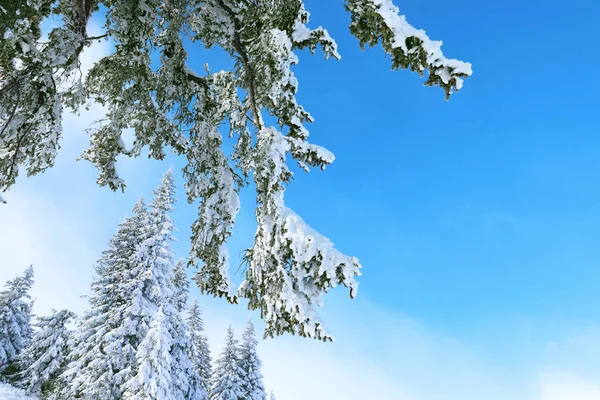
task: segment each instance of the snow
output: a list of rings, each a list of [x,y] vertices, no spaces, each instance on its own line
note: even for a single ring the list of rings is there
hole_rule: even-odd
[[[294,3],[298,6],[276,11],[276,2],[265,2],[265,14],[257,26],[253,15],[220,0],[207,0],[191,14],[170,7],[153,7],[154,2],[142,0],[133,16],[126,2],[112,2],[107,15],[106,33],[119,47],[95,66],[85,82],[70,75],[76,73],[82,42],[80,29],[72,30],[67,19],[49,34],[45,45],[32,35],[31,22],[24,18],[14,23],[3,35],[28,55],[16,60],[18,76],[27,76],[30,63],[41,66],[33,79],[20,79],[19,90],[24,100],[45,92],[48,98],[41,107],[35,102],[20,102],[3,138],[7,149],[0,149],[0,159],[19,146],[23,149],[19,162],[30,176],[52,166],[59,148],[63,106],[77,107],[96,96],[109,106],[107,120],[91,135],[90,146],[80,158],[90,161],[99,171],[98,185],[124,189],[125,185],[115,169],[116,158],[123,153],[138,157],[144,147],[149,147],[153,158],[163,158],[163,147],[170,147],[189,161],[184,169],[188,202],[198,201],[198,217],[192,226],[191,263],[201,268],[195,278],[202,292],[234,299],[229,276],[230,265],[227,247],[240,207],[239,190],[251,176],[255,180],[258,230],[252,251],[247,253],[250,267],[237,296],[261,300],[251,306],[260,308],[270,334],[289,332],[318,337],[324,332],[314,306],[322,306],[324,293],[337,285],[349,288],[351,297],[356,296],[361,265],[357,259],[340,253],[329,239],[312,229],[301,217],[283,204],[284,192],[293,176],[286,163],[291,158],[307,172],[311,166],[323,169],[335,160],[333,152],[307,141],[310,132],[304,125],[314,120],[296,99],[299,85],[293,70],[299,61],[296,50],[321,48],[326,57],[340,58],[335,41],[322,26],[311,30],[303,1]],[[410,60],[410,69],[429,70],[428,84],[441,85],[449,96],[453,88],[460,89],[463,77],[471,74],[471,64],[443,57],[440,41],[431,40],[424,31],[409,24],[391,0],[347,0],[346,5],[362,44],[382,42],[385,51],[393,55],[395,68]],[[135,271],[126,272],[141,282],[157,282],[165,279],[164,266],[170,262],[169,250],[159,244],[171,239],[154,232],[151,240],[138,245],[137,260],[115,243],[114,260],[126,259],[136,263]],[[211,74],[207,66],[203,78],[186,64],[188,57],[178,32],[188,25],[195,39],[209,48],[217,46],[241,61],[232,69]],[[169,297],[168,293],[136,292],[133,286],[118,293],[131,302],[131,320],[118,329],[133,331],[132,321],[144,321],[144,328],[138,331],[140,341],[162,297]],[[165,57],[152,83],[151,38],[173,49],[172,56]],[[239,136],[232,155],[227,154],[220,127],[229,124],[231,138]],[[140,226],[138,233],[118,233],[126,243],[142,241],[146,226]],[[129,151],[121,135],[124,128],[135,131],[136,140]],[[20,146],[18,132],[34,120],[27,144]],[[112,284],[127,273],[110,265],[107,280]],[[0,172],[0,181],[13,182],[19,168]],[[282,132],[265,125],[262,114],[273,116]],[[155,25],[171,10],[179,21],[161,25]],[[139,94],[142,83],[149,81],[157,95]],[[103,307],[108,303],[99,283],[93,289]],[[200,90],[189,77],[205,79],[210,90]],[[113,94],[110,87],[123,87],[127,96]],[[145,267],[157,276],[141,277]],[[407,38],[419,38],[410,50]],[[107,310],[89,317],[109,316]],[[69,97],[54,88],[63,86]],[[280,12],[285,18],[271,18]],[[138,308],[149,315],[137,315]],[[160,220],[171,227],[171,220]],[[104,365],[102,356],[96,365]]]
[[[39,400],[38,398],[33,396],[29,396],[22,390],[16,388],[10,385],[0,382],[0,399],[5,400]]]
[[[31,49],[31,47],[28,43],[24,42],[22,42],[20,43],[24,53],[28,53]]]
[[[325,52],[326,58],[330,55],[339,60],[341,57],[337,50],[337,44],[329,34],[328,31],[321,26],[313,30],[309,29],[305,24],[309,22],[310,14],[302,4],[295,22],[291,38],[292,41],[297,44],[314,39],[318,39],[319,43],[322,45]]]
[[[119,136],[118,140],[118,144],[121,149],[125,152],[127,152],[127,149],[124,141],[122,137],[123,136]]]
[[[387,26],[393,31],[394,35],[393,46],[402,48],[407,54],[406,39],[410,37],[417,37],[423,42],[422,45],[427,53],[427,63],[436,67],[449,67],[453,69],[455,73],[463,73],[469,76],[472,72],[471,64],[454,59],[447,59],[443,54],[441,49],[442,41],[435,41],[430,39],[424,30],[415,28],[407,22],[405,15],[399,15],[399,8],[393,4],[392,0],[371,0],[374,4],[378,6],[378,11]],[[449,74],[439,74],[444,83],[448,83],[450,78]],[[456,78],[456,89],[460,89],[462,85],[462,79]]]
[[[186,65],[184,67],[185,72],[190,75],[194,77],[202,79],[200,75],[198,74],[192,69]]]
[[[310,39],[311,31],[305,24],[301,23],[297,21],[292,35],[292,39],[296,42],[301,42]]]
[[[68,341],[71,333],[66,326],[70,321],[74,320],[76,316],[73,312],[66,310],[55,312],[51,315],[38,317],[37,326],[38,330],[30,340],[28,345],[19,357],[24,368],[23,373],[24,379],[21,386],[26,389],[28,393],[39,394],[44,386],[58,377],[61,372],[61,368],[69,350]]]
[[[267,324],[267,331],[285,330],[311,337],[331,339],[317,313],[315,307],[323,304],[322,297],[329,289],[341,285],[349,287],[351,298],[356,295],[358,287],[355,277],[360,275],[361,266],[357,258],[347,256],[338,251],[330,240],[313,229],[284,204],[284,195],[285,177],[291,175],[286,163],[286,155],[290,149],[290,143],[287,137],[271,126],[258,131],[256,149],[256,161],[253,165],[256,186],[266,188],[260,195],[257,215],[258,227],[252,252],[253,256],[250,263],[251,271],[238,290],[243,296],[253,285],[266,287],[265,292],[261,293],[263,318]],[[323,149],[321,156],[334,158]],[[290,322],[281,315],[289,315]],[[278,263],[273,260],[283,260],[287,262]]]

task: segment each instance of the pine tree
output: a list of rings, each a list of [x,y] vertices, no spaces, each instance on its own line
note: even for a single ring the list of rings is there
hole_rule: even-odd
[[[26,390],[28,394],[43,395],[44,398],[55,389],[56,380],[64,369],[69,349],[67,344],[70,334],[66,324],[73,320],[76,316],[72,311],[64,310],[57,312],[53,310],[52,315],[39,317],[37,323],[37,331],[32,338],[28,346],[24,351],[21,358],[22,370],[21,375],[22,379],[21,384]]]
[[[243,392],[244,392],[243,398],[250,400],[266,400],[267,396],[263,384],[261,369],[262,364],[257,353],[257,341],[255,337],[255,332],[253,322],[249,320],[244,331],[240,348],[240,355],[239,366],[244,372]]]
[[[171,245],[174,226],[169,214],[173,209],[175,188],[172,173],[169,169],[165,174],[159,186],[154,192],[155,196],[144,218],[145,226],[141,243],[136,247],[133,254],[128,261],[127,275],[125,281],[121,284],[130,296],[120,307],[120,323],[109,334],[115,338],[108,348],[116,354],[125,353],[135,354],[137,347],[145,337],[152,319],[160,306],[173,299],[172,273],[173,261],[173,253]],[[117,378],[122,385],[135,375],[134,360],[127,356],[125,366]]]
[[[61,376],[62,381],[69,383],[61,389],[59,399],[84,398],[119,399],[122,395],[121,389],[135,365],[136,348],[130,345],[124,346],[130,341],[114,333],[124,322],[124,307],[131,303],[133,294],[127,286],[132,259],[142,242],[147,236],[147,207],[141,198],[133,209],[132,216],[126,218],[119,226],[118,230],[109,243],[109,248],[102,255],[95,268],[97,276],[92,283],[92,294],[90,298],[90,309],[84,313],[70,341],[71,352],[67,369]]]
[[[247,298],[250,309],[259,309],[266,322],[266,333],[271,336],[289,332],[325,340],[331,338],[320,323],[315,307],[330,288],[342,285],[349,288],[351,298],[356,295],[361,266],[357,258],[343,255],[284,204],[284,191],[293,176],[287,165],[289,157],[307,171],[312,167],[324,168],[336,158],[330,151],[309,142],[307,125],[314,119],[297,100],[298,82],[293,70],[300,50],[321,48],[326,58],[340,59],[336,42],[324,28],[309,29],[309,15],[302,0],[249,1],[245,0],[142,0],[104,1],[101,12],[98,0],[15,0],[6,2],[6,12],[0,13],[0,126],[2,145],[0,152],[0,190],[10,189],[22,170],[30,177],[53,166],[59,148],[63,108],[77,109],[91,100],[97,100],[107,107],[107,116],[91,136],[90,146],[81,156],[99,169],[98,185],[124,190],[125,183],[116,170],[118,155],[139,156],[145,147],[151,157],[163,160],[167,146],[187,161],[183,169],[189,202],[200,201],[197,220],[192,224],[191,263],[200,269],[195,278],[202,292],[236,301],[238,297]],[[471,64],[443,56],[440,41],[431,40],[424,31],[409,24],[391,0],[344,0],[345,9],[350,15],[350,32],[359,39],[361,47],[380,44],[395,68],[429,74],[425,84],[442,88],[447,98],[462,87],[463,79],[471,75]],[[229,258],[226,245],[240,208],[239,190],[252,177],[257,197],[256,215],[258,226],[253,247],[245,253],[249,268],[241,287],[234,291],[229,278]],[[231,69],[199,74],[188,67],[188,53],[193,45],[219,48],[233,60]],[[83,50],[104,37],[115,42],[114,52],[97,62],[83,83],[78,72],[79,58]],[[85,30],[94,13],[104,14],[106,34],[91,38]],[[50,17],[62,22],[42,44],[41,21]],[[121,136],[128,127],[136,134],[133,148],[127,150]],[[231,155],[224,152],[223,133],[236,141]],[[229,132],[219,132],[221,126],[229,126]]]
[[[244,379],[244,372],[239,365],[239,351],[231,325],[227,331],[225,346],[220,355],[215,362],[215,366],[212,372],[210,400],[245,400],[243,387]]]
[[[170,334],[170,330],[168,318],[164,313],[161,306],[155,314],[145,337],[138,347],[136,355],[137,363],[137,374],[127,382],[124,397],[126,399],[138,399],[165,400],[176,399],[173,394],[172,371],[172,363],[171,348],[173,343],[173,339]]]
[[[72,383],[60,394],[66,398],[77,397],[112,399],[121,399],[126,388],[130,396],[138,396],[140,388],[140,373],[139,347],[142,342],[155,340],[155,337],[147,338],[151,323],[156,320],[157,311],[161,309],[160,326],[156,328],[168,333],[170,358],[168,370],[166,364],[162,368],[170,374],[170,392],[174,399],[185,398],[203,399],[205,395],[200,386],[200,381],[188,356],[189,339],[186,324],[173,304],[177,302],[173,271],[172,233],[174,226],[169,214],[175,201],[172,171],[166,171],[149,209],[141,201],[134,209],[134,215],[123,224],[111,244],[111,250],[106,253],[97,269],[99,276],[97,283],[104,284],[105,290],[95,284],[98,291],[91,299],[93,308],[87,313],[81,328],[75,336],[77,343],[69,368],[64,375],[64,379]]]
[[[174,376],[181,380],[175,380],[175,385],[181,387],[181,392],[185,391],[186,386],[191,392],[187,394],[186,398],[197,399],[202,399],[207,398],[209,387],[207,379],[210,377],[210,357],[208,354],[208,375],[203,374],[203,370],[198,367],[198,361],[202,362],[202,358],[196,359],[198,355],[206,358],[205,351],[208,352],[207,342],[204,342],[204,348],[198,351],[197,346],[198,338],[196,332],[198,326],[186,323],[181,316],[181,312],[187,308],[187,303],[189,295],[189,281],[185,271],[185,265],[182,259],[177,264],[173,272],[172,285],[173,283],[173,296],[171,312],[174,341],[172,352],[175,361],[173,371]]]
[[[133,278],[129,281],[134,285],[130,288],[136,293],[135,300],[125,313],[131,321],[123,326],[137,326],[149,323],[148,316],[152,316],[160,306],[168,323],[167,327],[172,343],[170,351],[172,359],[171,367],[172,383],[171,391],[174,399],[185,398],[203,399],[206,395],[200,386],[200,380],[188,356],[190,347],[188,328],[180,314],[187,300],[188,292],[187,280],[182,264],[173,270],[173,252],[171,246],[173,239],[172,233],[175,229],[170,213],[175,202],[175,188],[172,169],[165,173],[160,185],[154,192],[155,196],[148,214],[148,238],[143,241],[134,259]],[[139,330],[135,335],[140,338],[144,330]],[[131,335],[130,330],[124,333]]]
[[[29,292],[33,284],[33,268],[31,265],[23,274],[7,282],[4,290],[0,292],[0,378],[5,377],[13,379],[19,371],[18,359],[22,352],[26,347],[32,335],[31,320],[31,311],[33,303]]]
[[[208,393],[210,393],[210,381],[212,373],[210,349],[209,350],[208,340],[205,334],[204,321],[203,321],[200,308],[196,299],[195,298],[188,311],[188,317],[187,321],[190,335],[190,358],[198,374],[202,380],[202,388]]]
[[[175,398],[203,400],[208,398],[207,391],[205,387],[204,381],[196,369],[194,363],[190,357],[192,350],[192,344],[188,327],[178,311],[174,307],[167,305],[169,312],[171,335],[173,339],[173,344],[171,350],[173,361],[171,374],[173,378],[173,391],[176,395]]]
[[[271,391],[270,395],[269,400],[276,400],[275,396],[273,391]]]

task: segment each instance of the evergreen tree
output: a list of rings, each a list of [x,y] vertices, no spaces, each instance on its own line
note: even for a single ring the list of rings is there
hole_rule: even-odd
[[[122,284],[126,293],[131,294],[120,307],[120,322],[109,334],[114,338],[108,349],[117,354],[127,354],[131,353],[134,357],[126,357],[124,367],[117,378],[122,385],[135,375],[135,353],[138,346],[145,337],[152,319],[160,306],[173,300],[172,272],[173,264],[173,253],[171,245],[174,226],[169,214],[173,208],[175,200],[174,194],[175,188],[172,173],[169,169],[163,177],[159,186],[154,192],[155,196],[144,218],[145,227],[142,240],[128,261],[127,277]]]
[[[14,379],[19,371],[18,359],[22,352],[26,347],[32,335],[31,320],[31,311],[33,303],[29,292],[33,284],[33,268],[31,265],[23,274],[7,282],[4,290],[0,292],[0,379],[3,377]]]
[[[205,335],[204,322],[202,317],[200,308],[196,299],[195,298],[189,309],[187,322],[188,324],[190,336],[190,358],[197,372],[202,380],[202,386],[207,393],[210,393],[210,381],[212,373],[210,349],[209,348],[207,336]]]
[[[183,393],[187,390],[191,391],[186,396],[191,399],[207,399],[208,385],[206,380],[208,377],[201,374],[201,370],[197,369],[197,362],[194,358],[197,353],[195,347],[196,338],[194,332],[197,327],[188,325],[181,316],[181,312],[187,308],[187,303],[189,295],[189,281],[185,272],[185,265],[182,259],[180,260],[173,271],[172,283],[173,289],[173,299],[169,305],[171,320],[171,324],[173,335],[173,344],[172,353],[174,361],[173,366],[174,384]]]
[[[266,400],[267,398],[263,383],[261,369],[262,364],[257,353],[257,341],[255,337],[255,332],[253,322],[249,320],[244,331],[240,348],[240,355],[239,366],[244,372],[243,392],[244,392],[243,398],[250,400]]]
[[[173,254],[171,246],[173,223],[169,215],[173,208],[175,188],[171,171],[167,171],[155,193],[151,206],[147,209],[141,201],[134,209],[134,216],[124,223],[116,236],[112,250],[107,253],[97,269],[100,276],[97,282],[104,282],[107,289],[92,296],[92,305],[99,303],[86,316],[81,330],[76,337],[78,345],[64,378],[72,383],[61,393],[65,398],[78,397],[110,399],[121,399],[127,386],[130,396],[138,396],[140,373],[139,346],[146,338],[152,322],[156,320],[156,313],[161,309],[160,329],[168,333],[170,358],[169,369],[172,379],[170,390],[175,399],[184,398],[203,399],[204,393],[200,387],[200,381],[187,355],[189,351],[187,327],[178,311],[172,304],[176,302],[173,272]],[[91,358],[88,354],[102,353]],[[152,341],[155,337],[146,339]]]
[[[128,284],[131,261],[142,242],[147,236],[147,207],[141,198],[133,209],[132,216],[125,218],[109,243],[109,248],[102,255],[95,268],[97,276],[91,285],[90,308],[83,315],[70,341],[71,352],[67,369],[62,376],[62,381],[69,383],[61,389],[59,398],[64,399],[81,398],[121,399],[121,389],[135,365],[135,357],[136,349],[130,342],[131,337],[125,338],[116,334],[117,329],[124,323],[124,308],[132,302],[133,293],[129,292]]]
[[[275,396],[273,391],[271,391],[270,395],[269,400],[276,400]]]
[[[173,394],[173,385],[171,348],[173,343],[173,339],[170,334],[169,322],[167,317],[164,313],[161,306],[154,316],[147,334],[138,347],[136,355],[137,363],[137,374],[127,382],[124,399],[155,400],[163,400],[178,399]]]
[[[167,303],[159,307],[154,316],[147,334],[138,347],[136,355],[137,364],[136,375],[126,383],[124,399],[144,399],[182,400],[186,399],[203,400],[207,399],[206,392],[200,387],[200,381],[187,354],[187,344],[190,340],[185,334],[186,328],[177,310]]]
[[[29,177],[53,166],[62,134],[61,119],[64,107],[76,110],[91,100],[97,100],[107,107],[107,117],[91,136],[89,148],[81,156],[99,168],[98,184],[124,190],[125,183],[115,170],[118,155],[139,156],[145,147],[154,159],[163,159],[167,146],[184,159],[188,202],[200,201],[197,220],[192,224],[191,263],[201,268],[195,278],[202,292],[227,298],[231,303],[244,296],[252,309],[259,309],[266,323],[266,333],[272,336],[287,332],[329,340],[314,308],[330,288],[342,285],[349,288],[351,297],[356,296],[361,265],[357,259],[340,254],[329,240],[316,232],[284,204],[284,190],[293,177],[287,166],[289,157],[307,171],[312,167],[324,168],[336,158],[330,151],[309,142],[307,125],[314,119],[297,101],[298,82],[293,71],[300,50],[321,48],[326,58],[340,59],[336,43],[324,28],[309,29],[309,14],[302,0],[249,1],[245,0],[140,0],[104,1],[101,12],[98,0],[15,0],[4,2],[5,11],[0,14],[0,126],[2,141],[0,151],[0,190],[9,189],[24,170]],[[428,70],[426,85],[441,87],[447,98],[462,87],[463,79],[472,73],[470,64],[443,56],[440,43],[408,23],[391,0],[344,0],[344,5],[350,16],[350,30],[363,46],[380,44],[396,69],[408,69],[422,75]],[[245,254],[249,268],[240,289],[234,291],[229,280],[229,258],[226,246],[240,207],[239,190],[251,177],[255,182],[258,226],[253,247]],[[189,46],[219,47],[233,60],[231,69],[197,74],[187,65]],[[82,83],[78,68],[81,51],[103,37],[115,41],[114,52],[98,61]],[[96,11],[104,16],[106,33],[96,38],[87,34],[87,24]],[[63,22],[42,42],[41,21],[50,17]],[[121,137],[125,128],[132,128],[136,138],[132,149],[126,149]],[[236,141],[232,154],[226,154],[222,133]],[[220,126],[229,126],[230,132],[219,132]],[[278,127],[266,124],[273,119]]]
[[[235,339],[232,327],[230,326],[227,331],[225,346],[216,361],[215,366],[212,372],[210,396],[210,400],[245,400],[243,384],[244,384],[244,372],[239,365],[239,351],[237,343]]]
[[[27,393],[45,397],[53,391],[55,387],[56,380],[64,369],[69,349],[67,345],[70,333],[66,325],[77,316],[72,311],[64,310],[58,312],[54,311],[50,316],[39,317],[37,323],[37,331],[30,341],[21,358],[22,370],[21,375],[22,379],[21,384],[26,389]]]
[[[174,307],[167,305],[166,307],[169,311],[171,334],[173,341],[171,352],[173,360],[172,369],[171,373],[173,378],[173,390],[177,398],[203,400],[208,399],[206,387],[202,378],[197,371],[193,362],[190,357],[192,350],[192,345],[188,326],[182,318],[180,313]]]
[[[166,327],[171,339],[171,359],[172,393],[174,399],[185,398],[203,399],[206,395],[199,385],[201,381],[188,356],[190,347],[188,328],[180,314],[187,300],[188,292],[187,280],[182,264],[173,271],[173,252],[171,246],[173,239],[172,233],[175,229],[170,213],[175,202],[175,188],[172,169],[165,173],[160,185],[154,192],[155,196],[148,214],[148,237],[142,243],[134,258],[130,290],[136,294],[131,305],[126,311],[128,321],[123,326],[125,335],[134,335],[138,338],[144,337],[145,332],[144,328],[132,333],[130,326],[147,326],[149,320],[156,312],[157,308],[161,307],[167,321]]]

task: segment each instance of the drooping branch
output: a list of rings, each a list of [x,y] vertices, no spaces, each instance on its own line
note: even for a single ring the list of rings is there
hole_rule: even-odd
[[[62,15],[65,26],[52,31],[46,44],[25,28],[0,46],[9,49],[10,58],[22,60],[19,69],[0,56],[7,70],[0,71],[0,100],[2,108],[0,179],[3,188],[12,186],[22,164],[30,175],[43,171],[53,164],[61,134],[60,123],[63,104],[75,108],[85,101],[98,101],[109,108],[103,125],[91,135],[90,147],[81,157],[93,163],[101,173],[97,183],[116,189],[125,187],[115,168],[119,154],[136,157],[146,148],[150,157],[162,160],[168,147],[188,161],[183,169],[189,203],[199,200],[198,218],[192,226],[190,265],[201,268],[195,279],[202,292],[226,297],[231,301],[246,297],[250,308],[260,310],[270,336],[288,332],[324,339],[329,339],[316,310],[327,290],[345,285],[355,297],[361,267],[358,260],[338,252],[331,241],[317,233],[284,203],[284,192],[293,175],[287,164],[292,158],[303,168],[328,166],[335,158],[328,150],[309,142],[305,124],[314,120],[297,100],[298,82],[294,72],[300,50],[321,47],[326,57],[338,58],[337,45],[324,28],[308,29],[309,15],[302,0],[200,0],[159,0],[105,1],[107,33],[89,37],[86,27],[100,0],[59,0],[48,14]],[[442,57],[441,44],[408,25],[390,0],[344,0],[351,15],[351,31],[363,45],[380,44],[392,57],[392,68],[429,72],[428,84],[442,86],[447,95],[459,89],[463,79],[470,74],[470,65]],[[255,183],[258,227],[252,249],[246,253],[247,275],[235,296],[231,290],[227,246],[240,206],[238,189],[252,175]],[[208,47],[219,46],[236,62],[231,70],[198,74],[185,65],[189,58],[184,45],[185,36]],[[85,82],[70,82],[82,53],[92,42],[109,37],[116,43],[115,53],[102,58],[88,73]],[[220,130],[228,125],[230,136],[238,139],[229,155]],[[129,128],[135,131],[133,149],[126,149],[122,139],[123,130]],[[280,129],[265,126],[262,112],[274,117]],[[156,70],[153,55],[159,52],[161,65]],[[7,171],[15,177],[6,179]],[[15,88],[22,93],[17,99]]]

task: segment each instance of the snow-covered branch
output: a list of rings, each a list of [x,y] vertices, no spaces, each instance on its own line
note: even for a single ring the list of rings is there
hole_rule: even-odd
[[[346,0],[346,8],[351,14],[351,21],[350,30],[360,41],[361,47],[366,44],[373,46],[380,42],[385,52],[392,56],[392,69],[409,69],[423,75],[424,71],[428,70],[429,76],[425,84],[429,86],[439,86],[445,91],[447,100],[453,92],[462,89],[463,79],[472,74],[471,63],[446,58],[441,50],[442,42],[430,39],[424,30],[415,28],[407,22],[405,16],[399,14],[399,10],[392,0]]]

